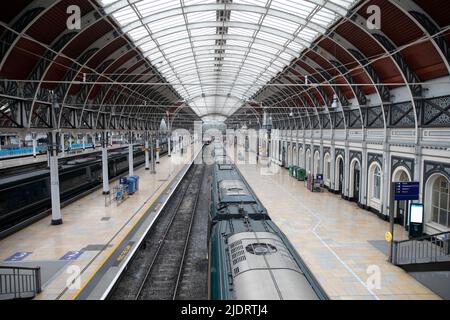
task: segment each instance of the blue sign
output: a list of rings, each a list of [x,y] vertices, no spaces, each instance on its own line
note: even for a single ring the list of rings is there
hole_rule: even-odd
[[[31,252],[17,252],[5,260],[7,262],[16,262],[24,260],[25,258],[31,254],[33,253]]]
[[[73,260],[77,260],[79,257],[83,252],[81,251],[69,251],[62,257],[58,260],[67,260],[65,261]]]
[[[419,200],[419,182],[395,182],[395,200],[398,201]]]

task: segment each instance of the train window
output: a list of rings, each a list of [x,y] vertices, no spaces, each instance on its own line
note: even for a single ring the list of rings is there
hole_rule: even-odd
[[[232,170],[233,168],[231,164],[220,164],[219,167],[220,170]]]
[[[277,251],[276,247],[270,244],[262,243],[254,243],[246,246],[246,251],[252,254],[259,255],[263,255],[272,254],[276,252],[278,252]]]
[[[242,181],[238,180],[224,180],[219,183],[219,187],[221,191],[222,196],[234,196],[249,195],[248,189],[247,188]]]

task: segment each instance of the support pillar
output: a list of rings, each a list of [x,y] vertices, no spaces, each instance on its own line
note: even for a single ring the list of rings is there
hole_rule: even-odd
[[[348,140],[347,140],[345,144],[345,151],[344,170],[344,188],[343,192],[345,200],[346,199],[348,199],[349,193],[349,186],[350,166],[350,154]]]
[[[330,189],[334,191],[336,190],[336,182],[337,184],[336,177],[336,153],[334,141],[331,142],[331,147],[330,151],[331,155],[330,174]]]
[[[156,174],[155,154],[154,139],[152,135],[150,137],[150,142],[151,150],[150,148],[151,162],[151,174]]]
[[[129,140],[129,153],[128,157],[129,167],[129,176],[133,176],[134,174],[134,168],[133,151],[133,135],[134,134],[130,133]]]
[[[171,157],[171,135],[170,131],[169,131],[167,139],[168,141],[168,157]]]
[[[34,158],[38,157],[37,156],[36,148],[37,146],[37,142],[36,137],[37,139],[37,135],[36,133],[32,133],[32,149],[33,147],[32,153]]]
[[[160,142],[158,137],[156,140],[156,163],[159,164],[160,162]]]
[[[319,160],[319,168],[318,173],[322,174],[323,175],[325,171],[324,168],[324,150],[323,141],[321,140],[320,144],[319,155],[320,159]]]
[[[390,217],[390,204],[391,172],[391,156],[390,147],[389,143],[385,143],[383,153],[383,166],[382,170],[383,174],[382,197],[382,214]],[[392,220],[394,216],[394,212],[392,218]]]
[[[367,143],[363,141],[362,146],[362,156],[361,171],[360,176],[361,174],[360,189],[360,203],[363,208],[366,208],[367,204],[367,198],[368,176],[368,167],[367,147]]]
[[[92,147],[93,145],[92,149],[95,150],[96,148],[96,134],[93,134],[91,135],[92,139]]]
[[[415,150],[415,155],[414,174],[413,181],[418,181],[419,183],[420,189],[421,187],[419,194],[419,203],[423,203],[424,199],[423,198],[425,183],[422,171],[422,146],[418,145],[416,145]]]
[[[57,136],[57,132],[53,131],[48,135],[49,139],[49,148],[48,152],[50,156],[50,177],[51,191],[52,213],[52,218],[51,225],[59,225],[63,223],[60,206],[60,199],[59,176],[58,157]]]
[[[86,137],[83,133],[82,138],[82,148],[84,152],[86,148],[86,139],[85,139]]]
[[[150,170],[150,162],[149,157],[150,153],[149,148],[149,135],[147,131],[145,134],[145,170]]]
[[[60,133],[60,143],[61,153],[64,158],[65,155],[65,141],[64,137],[65,137],[63,133]]]
[[[110,193],[109,184],[108,163],[108,154],[107,150],[108,146],[108,133],[103,131],[102,136],[101,144],[102,146],[102,170],[103,190],[103,194],[106,195]]]

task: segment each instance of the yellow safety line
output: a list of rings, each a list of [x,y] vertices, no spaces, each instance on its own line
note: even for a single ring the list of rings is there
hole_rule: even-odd
[[[126,234],[122,239],[101,263],[94,272],[88,278],[84,283],[80,289],[69,299],[74,300],[78,297],[78,296],[97,273],[100,269],[124,241],[130,233],[136,226],[151,207],[159,197],[163,191],[165,191],[169,185],[173,182],[178,175],[175,175],[170,181],[165,188],[163,188],[159,191],[156,194],[156,196],[143,212],[139,218],[128,231]]]

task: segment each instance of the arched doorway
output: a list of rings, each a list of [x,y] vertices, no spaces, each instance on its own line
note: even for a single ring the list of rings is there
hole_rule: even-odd
[[[320,162],[320,153],[321,152],[317,151],[314,154],[314,166],[313,170],[314,174],[314,177],[318,177],[316,176],[321,173]]]
[[[292,166],[292,145],[293,144],[289,143],[288,150],[288,166]]]
[[[408,227],[409,201],[395,201],[393,206],[394,210],[394,217],[400,224],[406,228]],[[398,167],[393,173],[392,180],[394,182],[407,182],[411,181],[410,175],[407,169],[402,167]],[[395,190],[391,193],[394,194]]]
[[[360,196],[360,188],[361,172],[361,168],[360,163],[358,159],[353,159],[350,166],[350,187],[349,194],[350,200],[355,202],[359,202]]]
[[[306,160],[305,168],[306,172],[308,175],[311,174],[311,170],[310,166],[311,162],[311,151],[309,148],[306,152],[306,157],[305,162]]]
[[[283,144],[281,156],[282,167],[286,167],[287,165],[287,158],[286,160],[287,155],[286,148]]]
[[[304,152],[303,148],[300,148],[299,151],[299,166],[303,169],[305,169]]]
[[[427,181],[425,189],[425,202],[426,206],[425,211],[425,220],[428,229],[432,224],[433,228],[432,233],[450,231],[450,182],[446,176],[440,173],[436,173],[430,177]],[[430,233],[426,229],[425,232]]]
[[[343,190],[344,178],[344,159],[340,156],[339,155],[336,159],[335,170],[335,185],[337,188],[338,193],[342,194]]]
[[[376,162],[374,162],[369,166],[368,175],[368,196],[367,194],[369,208],[370,207],[381,212],[382,210],[383,185],[382,167]]]
[[[331,187],[331,157],[329,153],[326,153],[324,157],[324,179],[324,184],[329,187]]]
[[[295,145],[293,148],[293,165],[298,166],[298,155],[297,148]]]
[[[277,151],[278,149],[277,159],[278,161],[282,161],[282,155],[283,151],[282,148],[282,144],[281,140],[278,140],[277,143],[278,147]]]

